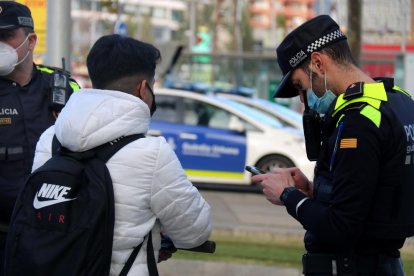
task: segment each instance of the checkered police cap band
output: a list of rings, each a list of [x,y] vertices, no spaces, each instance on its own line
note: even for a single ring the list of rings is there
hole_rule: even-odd
[[[340,38],[345,37],[345,34],[339,29],[327,34],[320,38],[315,41],[309,45],[307,47],[307,52],[311,53],[321,48],[325,45]]]
[[[313,53],[341,40],[346,40],[346,36],[340,29],[339,25],[328,15],[320,15],[304,23],[288,34],[278,47],[276,50],[278,64],[282,72],[283,76],[275,94],[275,97],[286,98],[297,96],[299,92],[290,84],[290,77],[294,69],[298,67],[302,63]]]

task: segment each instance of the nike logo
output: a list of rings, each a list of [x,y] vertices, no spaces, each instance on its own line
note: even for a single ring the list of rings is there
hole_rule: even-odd
[[[77,199],[75,198],[67,198],[63,197],[72,189],[70,187],[62,186],[53,184],[43,183],[41,188],[40,189],[36,194],[33,201],[33,208],[38,209],[57,204]],[[48,200],[44,200],[40,201],[39,198],[40,197],[47,199]]]
[[[77,198],[70,199],[66,199],[64,198],[60,199],[56,199],[43,201],[39,201],[38,198],[37,193],[34,199],[33,204],[33,205],[35,209],[39,209],[42,208],[56,204],[57,204],[69,201],[76,199]]]

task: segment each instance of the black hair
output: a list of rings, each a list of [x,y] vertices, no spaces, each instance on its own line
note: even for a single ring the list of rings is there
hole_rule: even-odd
[[[351,51],[347,42],[347,40],[341,40],[337,42],[329,45],[323,48],[318,51],[327,55],[334,61],[339,65],[345,66],[354,65],[356,66],[356,63],[352,55]],[[309,66],[311,60],[310,55],[308,58],[304,60],[302,64],[299,65],[300,68],[305,71],[305,73],[309,74],[310,72]]]
[[[93,87],[99,89],[105,89],[107,85],[122,78],[132,76],[137,74],[148,81],[152,81],[155,75],[156,64],[161,60],[161,56],[160,51],[151,44],[145,43],[129,37],[122,36],[115,34],[103,36],[97,40],[91,49],[87,57],[87,66],[89,74]]]
[[[1,30],[0,33],[0,41],[2,41],[6,40],[15,36],[19,28],[13,28],[15,29],[5,30]],[[26,36],[27,36],[31,33],[34,33],[34,31],[32,28],[28,27],[20,27],[23,31]]]
[[[27,36],[32,33],[34,33],[34,29],[29,27],[22,27],[23,30],[26,36]]]

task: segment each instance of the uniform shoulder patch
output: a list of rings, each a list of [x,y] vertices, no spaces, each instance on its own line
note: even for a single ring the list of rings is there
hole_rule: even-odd
[[[343,97],[344,100],[349,100],[357,98],[362,96],[363,94],[363,92],[364,82],[358,82],[350,85],[346,90]]]
[[[357,138],[344,138],[340,140],[340,147],[341,149],[350,148],[357,148]]]

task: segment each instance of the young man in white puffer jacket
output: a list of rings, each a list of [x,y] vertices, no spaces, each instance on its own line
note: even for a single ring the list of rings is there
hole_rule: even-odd
[[[160,230],[166,233],[178,248],[192,248],[205,242],[211,234],[210,207],[197,190],[187,178],[174,152],[163,137],[145,137],[132,142],[117,152],[107,163],[113,183],[115,199],[115,222],[113,248],[111,267],[111,275],[118,275],[132,251],[151,230],[156,260],[159,255],[160,245]],[[161,56],[159,50],[149,44],[130,38],[117,35],[107,35],[97,40],[87,57],[88,70],[94,89],[82,89],[73,94],[54,125],[43,133],[37,145],[33,167],[34,170],[44,164],[51,156],[52,139],[55,133],[62,146],[76,152],[85,151],[111,141],[122,136],[147,132],[151,116],[156,108],[154,95],[152,90],[156,65]],[[146,250],[146,239],[128,275],[148,275]]]

